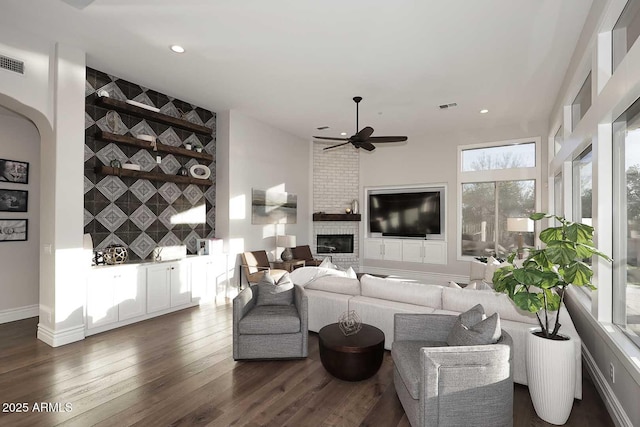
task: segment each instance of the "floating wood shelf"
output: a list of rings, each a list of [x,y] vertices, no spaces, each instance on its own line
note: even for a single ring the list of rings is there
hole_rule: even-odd
[[[170,182],[192,184],[208,186],[213,186],[212,180],[195,178],[189,176],[171,175],[162,173],[139,171],[117,168],[106,166],[98,166],[94,169],[97,174],[108,175],[146,179],[153,181]]]
[[[313,213],[313,221],[354,221],[358,222],[361,221],[361,214],[339,214]]]
[[[153,150],[151,142],[145,141],[134,137],[115,134],[102,131],[96,132],[96,138],[108,142],[119,144],[124,144],[150,150]],[[157,151],[195,158],[209,161],[213,161],[213,156],[207,153],[199,153],[194,150],[188,150],[184,148],[167,145],[157,142]]]
[[[124,102],[113,98],[105,97],[98,97],[96,100],[96,105],[106,108],[116,110],[139,117],[148,119],[171,126],[180,128],[189,131],[208,136],[210,137],[213,131],[211,128],[201,125],[189,122],[189,121],[153,111]]]

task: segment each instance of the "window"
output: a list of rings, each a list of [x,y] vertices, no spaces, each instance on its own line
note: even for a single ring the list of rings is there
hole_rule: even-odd
[[[482,256],[495,255],[504,257],[517,249],[519,241],[524,240],[524,247],[534,247],[534,229],[522,228],[522,223],[526,226],[528,222],[514,221],[514,218],[526,218],[536,211],[537,172],[537,143],[529,140],[520,143],[485,145],[466,148],[460,147],[459,194],[460,205],[459,216],[460,256]]]
[[[564,216],[564,205],[563,188],[563,184],[562,173],[558,173],[554,178],[554,214],[558,216]]]
[[[589,73],[585,81],[579,91],[571,106],[572,130],[574,130],[579,122],[586,113],[590,107],[592,102],[591,85],[591,73]]]
[[[560,150],[564,141],[564,136],[563,132],[564,132],[563,126],[560,126],[554,137],[554,148],[556,155]]]
[[[615,71],[634,43],[640,34],[640,1],[634,0],[629,0],[622,12],[612,31],[612,51],[613,55],[612,62],[612,71]]]
[[[592,148],[590,146],[573,161],[573,220],[576,222],[581,222],[592,226]]]
[[[614,228],[613,255],[614,261],[613,320],[636,344],[640,345],[640,98],[613,123],[613,141],[614,155],[613,174]]]
[[[519,234],[524,236],[524,247],[534,247],[534,231],[521,233],[508,230],[508,218],[526,218],[535,212],[535,180],[523,180],[519,181],[508,181],[473,183],[462,183],[462,255],[473,256],[480,256],[497,255],[503,257],[516,250]]]
[[[462,171],[468,171],[508,169],[520,167],[536,167],[535,143],[524,143],[518,144],[497,146],[462,150]]]

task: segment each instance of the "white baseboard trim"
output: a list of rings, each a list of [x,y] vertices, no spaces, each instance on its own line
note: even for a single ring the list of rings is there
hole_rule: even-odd
[[[469,275],[459,275],[408,270],[392,269],[367,266],[360,266],[359,271],[366,273],[396,276],[403,278],[412,279],[429,284],[434,284],[446,286],[451,281],[459,283],[469,283]]]
[[[3,310],[0,310],[0,324],[16,321],[39,316],[39,307],[38,303],[33,305]]]
[[[38,327],[37,338],[44,342],[52,347],[56,347],[79,341],[83,340],[85,337],[85,328],[83,324],[78,326],[55,331],[44,325],[39,322]]]
[[[582,345],[582,352],[586,367],[589,372],[600,395],[615,425],[619,427],[633,427],[633,425],[606,379],[604,375],[597,366],[596,362],[583,342]]]

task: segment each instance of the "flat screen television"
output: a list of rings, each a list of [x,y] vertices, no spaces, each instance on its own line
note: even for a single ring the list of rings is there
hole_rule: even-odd
[[[369,233],[379,233],[383,236],[418,238],[439,238],[443,237],[444,214],[443,189],[438,188],[423,191],[401,192],[370,192],[368,199]]]

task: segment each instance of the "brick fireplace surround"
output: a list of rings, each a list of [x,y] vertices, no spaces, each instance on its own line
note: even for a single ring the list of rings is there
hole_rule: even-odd
[[[359,192],[359,154],[358,150],[349,145],[326,151],[322,151],[327,145],[320,143],[314,143],[313,148],[313,212],[323,212],[331,214],[345,213],[345,209],[350,208],[353,200],[357,199],[362,207],[362,202]],[[312,251],[316,257],[321,258],[327,254],[317,254],[317,235],[354,234],[354,252],[333,254],[332,259],[334,263],[343,268],[353,267],[357,272],[359,263],[360,237],[361,223],[350,221],[314,221],[313,226],[313,235],[311,245]]]

